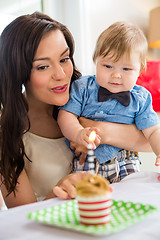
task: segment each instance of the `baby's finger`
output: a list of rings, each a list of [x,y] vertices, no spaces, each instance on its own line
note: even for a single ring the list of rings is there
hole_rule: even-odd
[[[88,138],[86,141],[86,139],[84,140],[83,138],[82,143],[83,147],[87,148],[88,150],[88,145],[91,143]]]
[[[96,148],[96,146],[94,142],[92,142],[92,149],[95,150]]]
[[[97,134],[100,130],[100,129],[96,127],[90,127],[90,131],[95,131]]]
[[[88,134],[87,132],[85,136],[83,136],[83,140],[87,142],[89,142],[89,132]]]
[[[96,143],[99,144],[101,140],[101,138],[97,133],[95,140]]]

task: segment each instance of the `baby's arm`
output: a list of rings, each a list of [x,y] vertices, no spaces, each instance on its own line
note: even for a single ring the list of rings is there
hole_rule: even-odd
[[[62,109],[59,112],[57,121],[59,125],[63,135],[71,141],[77,142],[79,133],[84,129],[81,125],[78,120],[78,116],[72,113]]]
[[[86,147],[88,146],[89,142],[89,135],[93,129],[94,131],[95,129],[96,133],[100,130],[99,129],[92,127],[94,128],[86,127],[88,128],[83,128],[81,124],[80,124],[78,120],[78,116],[72,113],[61,109],[59,112],[58,117],[58,123],[63,134],[63,135],[71,141],[75,142]],[[98,134],[96,137],[96,141],[98,144],[100,140]],[[95,148],[96,147],[93,142],[93,148]]]
[[[152,148],[154,152],[157,156],[155,165],[158,166],[160,165],[160,124],[157,125],[143,130],[142,130],[145,136],[148,140],[149,141]]]

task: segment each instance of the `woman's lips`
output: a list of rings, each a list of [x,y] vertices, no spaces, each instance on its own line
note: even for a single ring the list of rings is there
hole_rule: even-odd
[[[66,84],[62,86],[57,86],[57,87],[50,89],[55,93],[59,93],[57,94],[63,93],[67,90],[68,84]]]

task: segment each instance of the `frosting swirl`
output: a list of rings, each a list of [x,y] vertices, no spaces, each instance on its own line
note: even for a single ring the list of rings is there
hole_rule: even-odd
[[[89,175],[76,185],[77,195],[80,196],[84,196],[88,197],[92,196],[103,195],[110,193],[111,189],[110,186],[109,181],[105,179],[105,178],[100,175]]]

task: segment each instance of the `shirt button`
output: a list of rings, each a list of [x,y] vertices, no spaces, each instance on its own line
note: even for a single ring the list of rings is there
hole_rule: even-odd
[[[103,111],[100,111],[100,114],[103,114]]]

